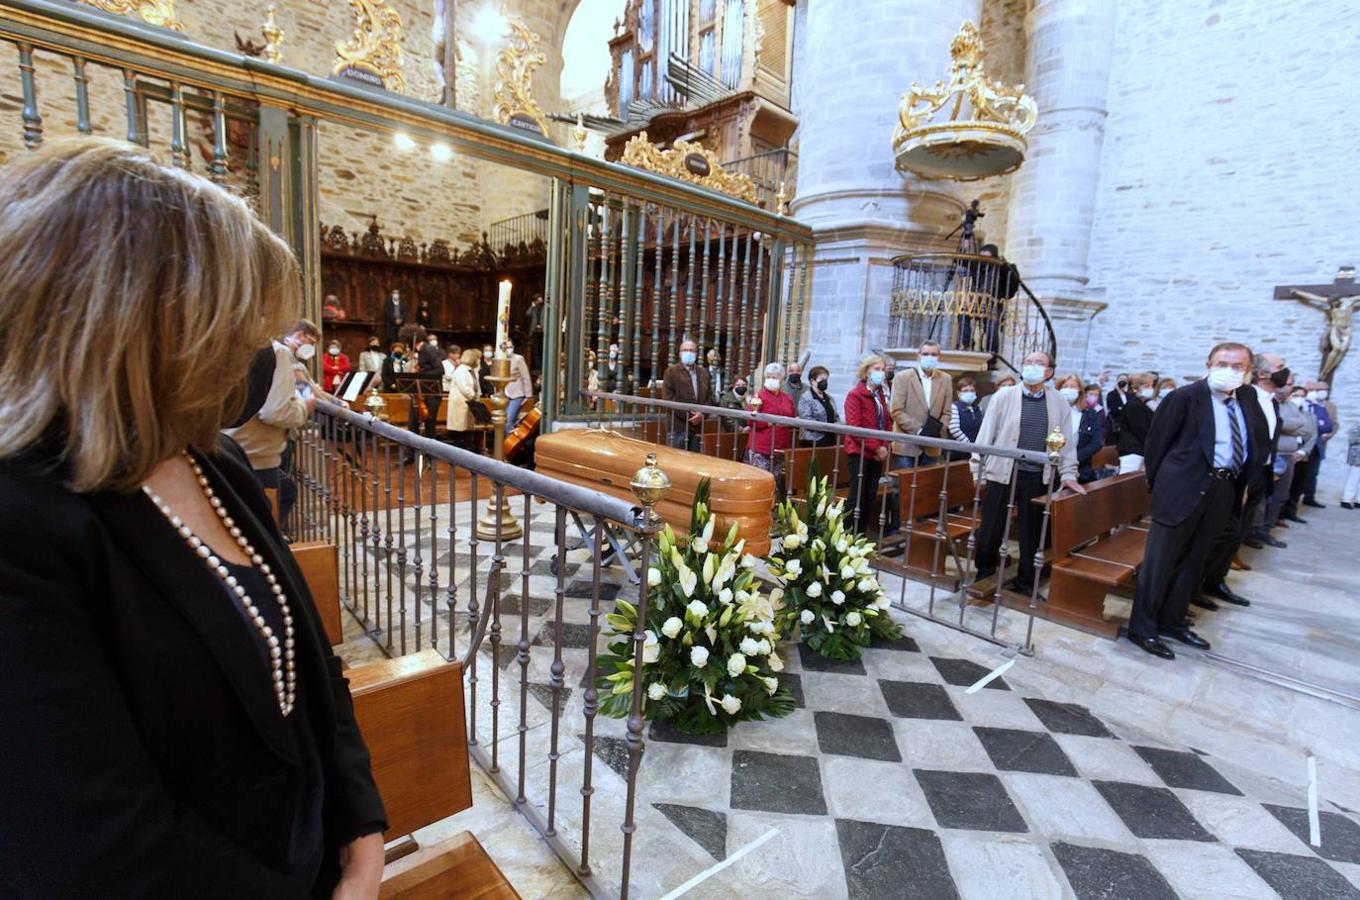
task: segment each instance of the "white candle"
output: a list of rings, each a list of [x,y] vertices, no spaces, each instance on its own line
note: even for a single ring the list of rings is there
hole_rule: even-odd
[[[496,342],[494,350],[496,358],[504,358],[503,344],[509,340],[509,325],[511,294],[511,282],[508,278],[499,282],[498,309],[496,323]]]

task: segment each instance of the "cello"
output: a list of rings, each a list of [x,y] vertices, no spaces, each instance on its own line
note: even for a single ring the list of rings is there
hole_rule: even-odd
[[[511,431],[504,439],[504,456],[507,461],[538,431],[541,417],[541,408],[535,405],[523,416]]]

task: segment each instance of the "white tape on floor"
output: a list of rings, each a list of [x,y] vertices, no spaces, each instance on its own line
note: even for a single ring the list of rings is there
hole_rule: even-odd
[[[719,863],[699,873],[675,889],[663,896],[660,900],[672,900],[681,896],[711,876],[727,868],[777,835],[780,830],[772,828],[756,839],[738,850]]]
[[[1309,834],[1309,843],[1314,847],[1321,847],[1316,757],[1309,753],[1307,760],[1308,783],[1307,794]]]
[[[984,676],[965,690],[965,694],[972,694],[982,689],[993,680],[999,677],[1011,668],[1017,660],[1013,657]]]

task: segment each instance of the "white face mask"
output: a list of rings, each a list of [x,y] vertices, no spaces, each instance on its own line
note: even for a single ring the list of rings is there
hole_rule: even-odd
[[[1145,400],[1150,400],[1155,396],[1155,392],[1153,388],[1149,387],[1145,387],[1139,390],[1139,396]]]
[[[438,341],[434,339],[429,339],[428,342],[431,347],[438,348]]]
[[[975,392],[971,391],[968,391],[959,393],[959,399],[966,404],[971,404],[975,401],[977,396]]]
[[[340,348],[337,346],[332,346],[327,349],[330,356],[338,356],[340,353]]]
[[[1063,399],[1070,404],[1075,402],[1080,394],[1078,389],[1070,387],[1063,387],[1059,392]]]
[[[296,349],[295,354],[298,359],[303,361],[307,361],[311,359],[315,356],[316,350],[315,346],[309,343],[302,343]]]
[[[1317,402],[1319,398],[1318,392],[1314,391],[1309,391],[1306,395],[1306,399],[1311,402]]]
[[[1306,398],[1302,396],[1294,396],[1289,399],[1297,408],[1304,409],[1306,402]]]
[[[882,385],[885,381],[886,375],[884,370],[878,369],[880,370],[871,370],[868,372],[867,379],[870,384],[876,386]]]
[[[1227,392],[1235,390],[1241,386],[1245,376],[1241,373],[1227,367],[1214,367],[1209,370],[1206,377],[1209,385],[1214,391]]]
[[[1043,383],[1045,379],[1045,375],[1046,367],[1036,364],[1025,364],[1022,368],[1022,378],[1026,385],[1035,386]]]
[[[1315,393],[1317,393],[1317,401],[1320,402],[1326,401],[1330,393],[1326,390],[1320,390]]]
[[[693,365],[696,359],[696,353],[693,351],[681,351],[680,356],[681,363],[687,366]]]
[[[766,378],[764,382],[764,387],[769,391],[775,393],[779,392],[781,385],[781,380],[774,378]]]
[[[933,371],[937,366],[940,359],[936,356],[926,356],[922,355],[919,359],[920,368],[924,371],[929,372]]]

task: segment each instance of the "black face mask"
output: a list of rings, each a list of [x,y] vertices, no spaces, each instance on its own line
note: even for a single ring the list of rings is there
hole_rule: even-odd
[[[828,381],[825,379],[820,379],[814,384],[818,391],[823,393],[827,390],[828,386]]]
[[[737,386],[733,388],[734,395],[739,396],[744,396],[747,391],[747,386]]]
[[[1272,373],[1268,378],[1276,388],[1283,388],[1286,384],[1291,373],[1289,368],[1285,367],[1276,372]]]
[[[1124,381],[1119,381],[1117,386],[1120,391],[1126,391],[1128,388],[1128,382]]]
[[[801,375],[797,374],[790,374],[787,378],[788,382],[792,385],[796,386],[801,384]]]
[[[369,351],[380,351],[380,344],[371,344],[367,347]]]

